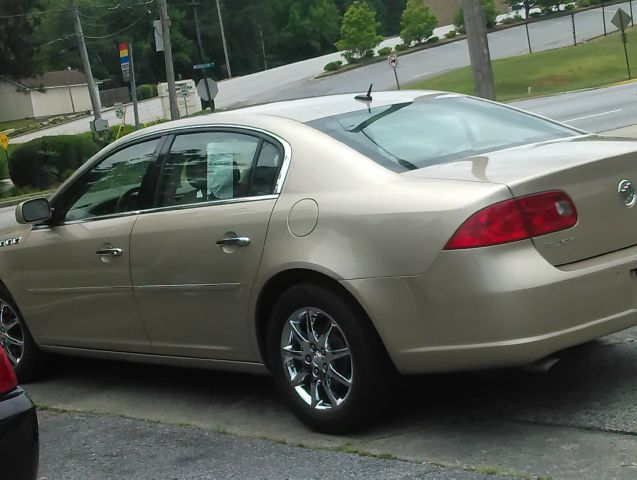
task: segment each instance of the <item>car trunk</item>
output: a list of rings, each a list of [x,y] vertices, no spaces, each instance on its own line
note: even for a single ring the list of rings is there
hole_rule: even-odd
[[[513,148],[453,162],[432,166],[409,172],[404,175],[426,178],[439,178],[505,184],[516,197],[549,190],[561,190],[567,193],[574,202],[578,215],[578,222],[573,228],[533,238],[533,242],[538,251],[553,265],[563,265],[621,249],[637,244],[637,207],[629,208],[617,192],[621,180],[637,181],[637,142],[626,140],[590,136]]]

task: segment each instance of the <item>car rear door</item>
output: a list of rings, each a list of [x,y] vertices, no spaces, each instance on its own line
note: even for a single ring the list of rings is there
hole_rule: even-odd
[[[131,269],[133,286],[142,318],[156,353],[167,355],[232,360],[257,360],[248,333],[248,312],[251,289],[261,257],[269,220],[278,195],[277,182],[286,155],[282,143],[261,133],[238,128],[183,132],[175,136],[164,166],[159,189],[159,207],[153,212],[140,216],[133,229],[131,240],[132,260]]]
[[[130,144],[108,154],[78,178],[53,201],[55,219],[50,225],[35,226],[20,248],[13,251],[10,261],[15,262],[16,278],[14,284],[19,286],[13,293],[34,336],[39,343],[46,345],[131,352],[150,352],[150,342],[140,320],[130,281],[130,236],[133,226],[145,204],[153,201],[158,169],[157,160],[163,139],[158,137]]]

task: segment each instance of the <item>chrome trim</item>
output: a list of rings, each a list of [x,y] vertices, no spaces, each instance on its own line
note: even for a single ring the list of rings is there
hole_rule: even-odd
[[[220,283],[216,284],[175,284],[153,285],[141,285],[133,286],[133,290],[152,291],[185,291],[208,290],[234,290],[241,287],[241,283]]]
[[[230,238],[224,238],[217,241],[216,244],[221,247],[226,246],[231,246],[242,247],[250,245],[250,237],[232,237]]]
[[[94,287],[73,287],[51,288],[46,288],[28,289],[27,292],[34,294],[61,294],[78,293],[82,294],[87,293],[95,294],[106,293],[113,293],[113,291],[122,290],[131,290],[131,285],[125,286],[116,286]]]
[[[180,205],[171,205],[138,211],[138,214],[144,214],[160,212],[172,210],[178,210],[194,208],[198,208],[217,205],[232,204],[257,201],[274,200],[278,198],[278,194],[270,194],[272,195],[267,195],[251,197],[241,197],[232,199],[216,200]]]

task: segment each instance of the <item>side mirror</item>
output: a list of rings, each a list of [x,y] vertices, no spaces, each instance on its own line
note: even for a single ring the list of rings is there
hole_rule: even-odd
[[[37,198],[22,202],[17,206],[15,214],[16,220],[19,224],[24,224],[35,223],[45,221],[51,218],[52,212],[49,202],[47,198]]]

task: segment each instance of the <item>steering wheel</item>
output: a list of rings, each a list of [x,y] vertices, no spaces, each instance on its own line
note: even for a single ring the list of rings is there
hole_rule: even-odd
[[[116,213],[121,213],[131,210],[128,208],[134,194],[138,194],[140,192],[140,188],[141,187],[137,186],[130,189],[123,194],[117,201],[115,209]]]

